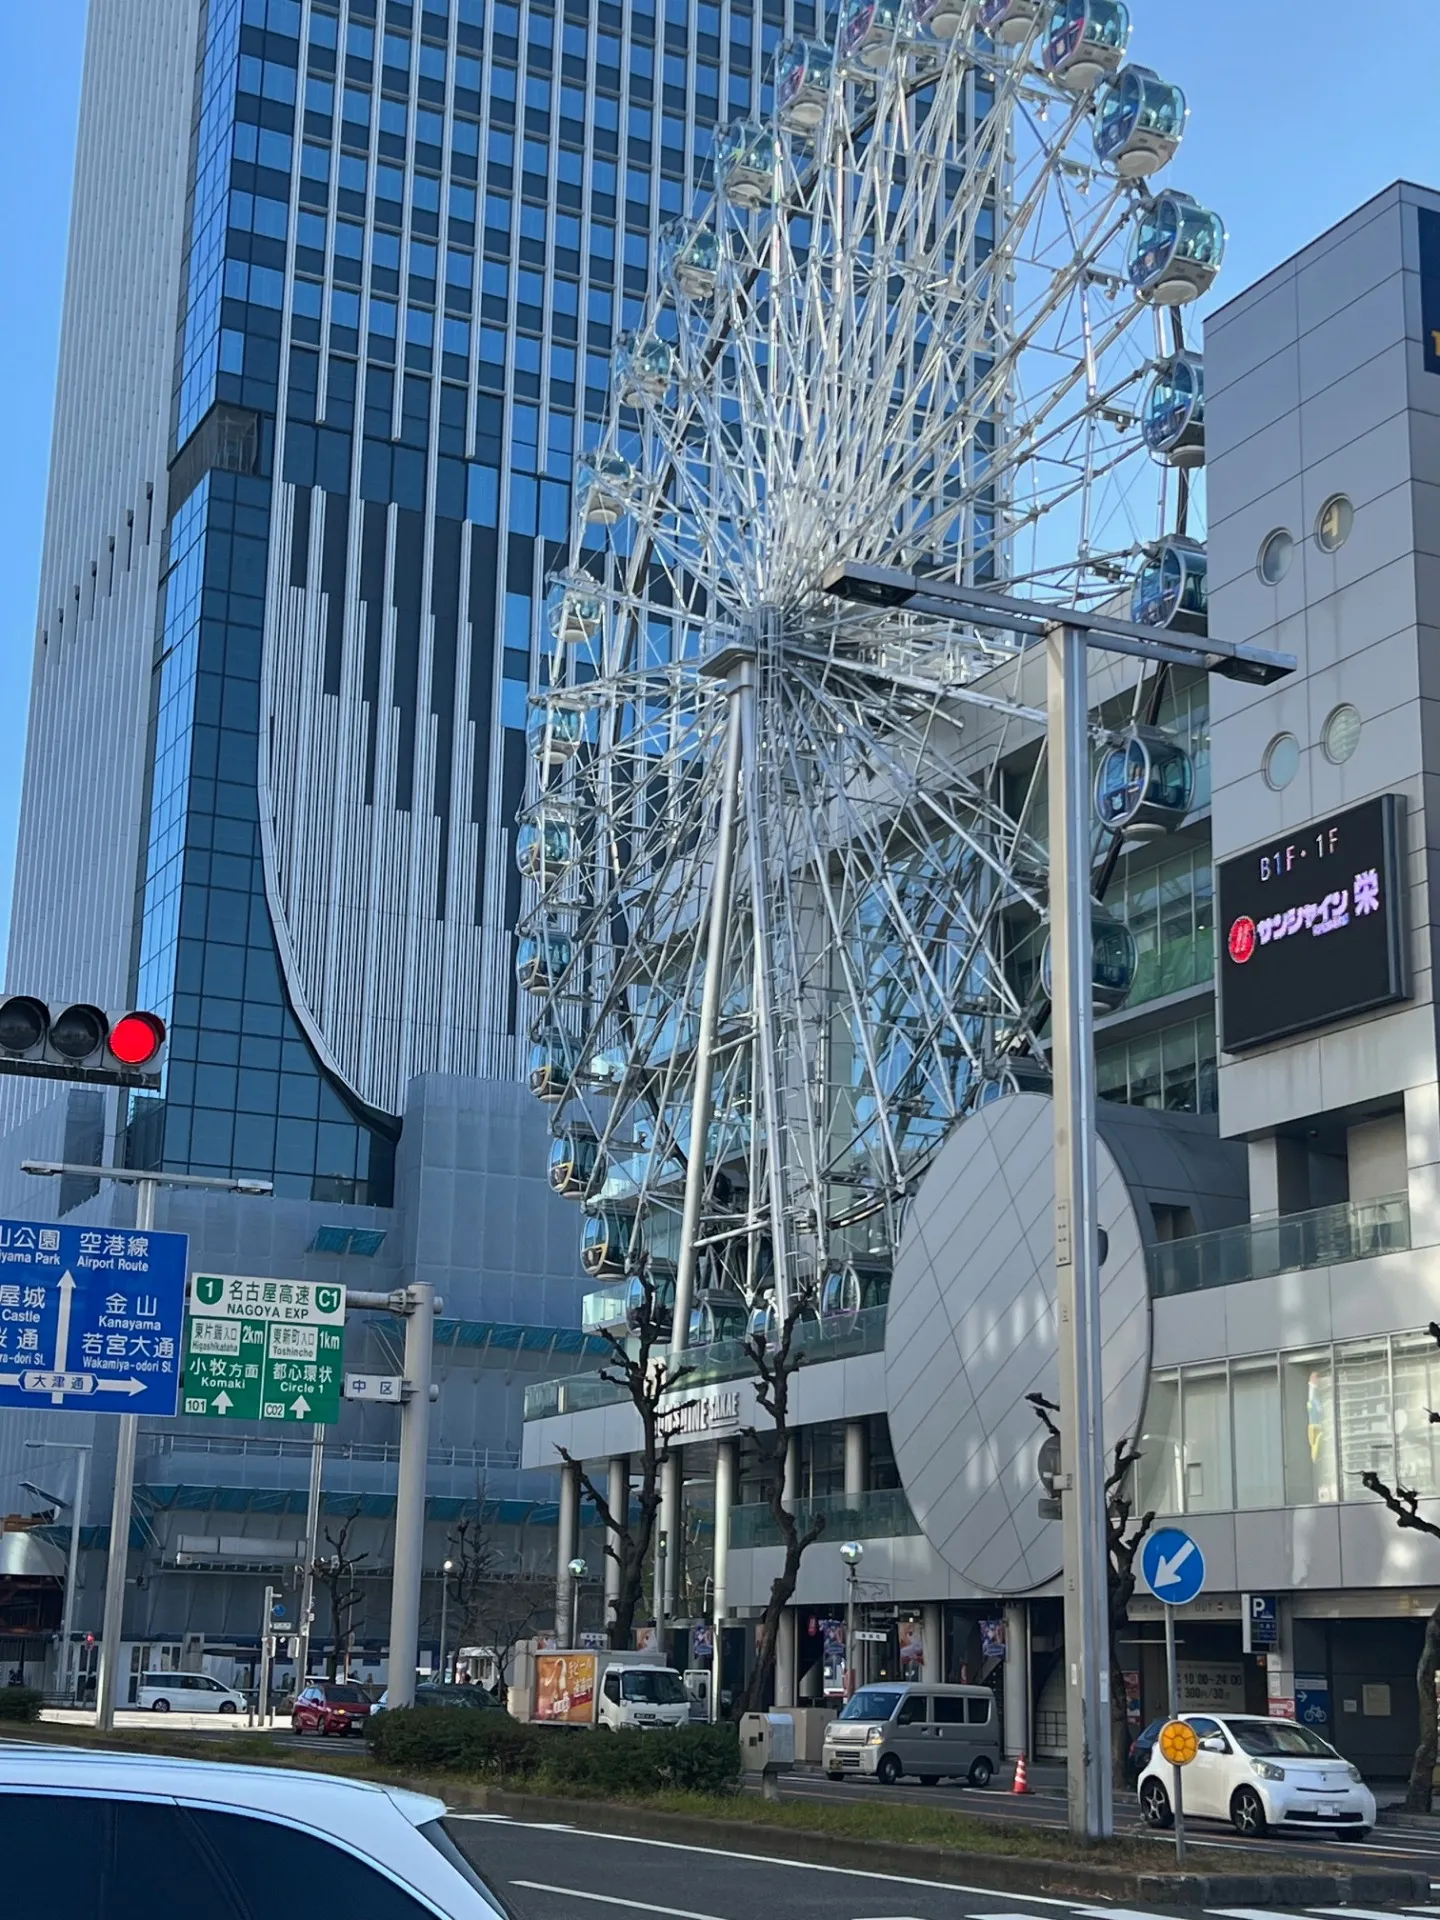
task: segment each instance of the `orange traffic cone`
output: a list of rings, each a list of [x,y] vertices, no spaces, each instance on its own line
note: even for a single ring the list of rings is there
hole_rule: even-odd
[[[1032,1791],[1028,1784],[1027,1756],[1023,1753],[1017,1758],[1014,1779],[1012,1787],[1012,1794],[1019,1795],[1029,1795]]]

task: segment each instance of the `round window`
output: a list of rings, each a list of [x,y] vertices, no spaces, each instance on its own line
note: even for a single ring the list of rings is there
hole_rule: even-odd
[[[1321,744],[1327,759],[1338,765],[1348,761],[1356,751],[1363,724],[1358,709],[1351,704],[1345,703],[1336,707],[1326,719],[1322,732]]]
[[[1336,494],[1326,501],[1319,512],[1316,523],[1316,540],[1323,552],[1335,553],[1348,539],[1354,524],[1354,506],[1344,494]]]
[[[1288,571],[1293,557],[1294,539],[1287,529],[1277,529],[1269,534],[1260,548],[1257,565],[1260,577],[1265,584],[1272,586],[1278,585]]]
[[[1298,741],[1292,733],[1283,732],[1273,738],[1266,749],[1262,765],[1263,776],[1271,789],[1280,790],[1286,788],[1295,778],[1300,766],[1300,749]]]

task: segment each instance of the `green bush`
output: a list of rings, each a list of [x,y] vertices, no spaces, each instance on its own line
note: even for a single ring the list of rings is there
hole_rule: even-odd
[[[453,1772],[518,1787],[529,1784],[604,1795],[642,1795],[669,1791],[721,1794],[734,1790],[740,1772],[740,1752],[735,1728],[702,1726],[623,1732],[524,1725],[498,1714],[420,1708],[389,1711],[370,1717],[366,1735],[375,1758],[384,1764],[418,1772]]]
[[[33,1723],[39,1720],[43,1696],[39,1691],[24,1687],[11,1687],[0,1689],[0,1721]]]

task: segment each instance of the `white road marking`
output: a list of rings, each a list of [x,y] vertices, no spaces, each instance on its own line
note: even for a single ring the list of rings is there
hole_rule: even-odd
[[[619,1834],[591,1828],[574,1828],[575,1835],[590,1841],[600,1840],[638,1845],[772,1867],[880,1882],[889,1885],[913,1886],[952,1894],[994,1898],[996,1889],[949,1881],[943,1882],[912,1875],[894,1874],[789,1859],[785,1857],[741,1852],[731,1849],[674,1842],[646,1836]],[[1031,1905],[1067,1912],[1075,1911],[1075,1902],[1054,1897],[1029,1895]],[[556,1830],[539,1823],[510,1819],[505,1823],[536,1830]],[[492,1819],[496,1817],[455,1812],[446,1816],[453,1819]],[[1267,1915],[1264,1920],[1294,1920],[1294,1916]]]
[[[718,1920],[717,1916],[700,1914],[687,1910],[677,1909],[579,1889],[524,1880],[515,1880],[509,1883],[516,1887],[597,1903],[628,1910],[665,1916],[667,1920]]]
[[[1393,1913],[1387,1914],[1378,1910],[1372,1910],[1359,1907],[1342,1907],[1318,1908],[1309,1909],[1310,1913],[1331,1917],[1338,1916],[1340,1920],[1394,1920]]]

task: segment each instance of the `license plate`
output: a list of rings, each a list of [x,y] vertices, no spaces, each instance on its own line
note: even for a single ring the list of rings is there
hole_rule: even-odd
[[[1341,1811],[1337,1803],[1321,1803],[1318,1809],[1319,1814],[1322,1818],[1327,1817],[1333,1818],[1338,1816]]]

